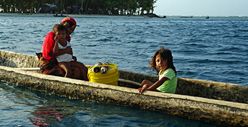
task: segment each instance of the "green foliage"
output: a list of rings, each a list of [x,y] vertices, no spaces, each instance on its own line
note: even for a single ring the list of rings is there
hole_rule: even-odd
[[[31,0],[0,0],[0,8],[2,8],[6,13],[10,12],[25,13],[38,13],[38,10],[42,8],[45,4],[51,4],[56,5],[56,11],[52,13],[67,13],[88,14],[97,14],[118,15],[140,15],[153,13],[154,5],[156,1],[157,0]]]

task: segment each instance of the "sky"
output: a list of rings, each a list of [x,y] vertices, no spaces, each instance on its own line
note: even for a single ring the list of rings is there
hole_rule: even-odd
[[[161,16],[248,16],[248,0],[158,0],[156,1],[155,6],[154,13]]]

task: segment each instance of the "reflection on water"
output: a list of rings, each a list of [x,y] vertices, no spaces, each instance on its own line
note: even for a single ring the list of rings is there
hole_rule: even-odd
[[[88,126],[100,126],[105,127],[128,126],[132,127],[155,126],[178,127],[213,127],[214,125],[209,124],[197,121],[193,121],[167,115],[156,112],[144,111],[144,110],[116,105],[105,104],[80,100],[68,100],[68,99],[36,92],[29,89],[25,89],[16,87],[8,84],[4,82],[0,82],[0,96],[1,100],[0,111],[2,115],[0,117],[0,126],[42,126],[71,126],[75,127]]]
[[[50,107],[52,106],[47,107],[43,106],[45,107],[39,107],[31,114],[35,116],[33,117],[31,117],[30,120],[34,125],[39,126],[48,126],[49,124],[55,122],[53,121],[58,121],[58,122],[62,121],[63,117],[64,117],[60,110],[61,109],[65,109],[61,107],[58,108],[58,109],[55,107]]]

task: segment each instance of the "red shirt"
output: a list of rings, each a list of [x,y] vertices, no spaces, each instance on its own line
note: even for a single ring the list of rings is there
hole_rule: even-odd
[[[51,60],[55,58],[53,52],[53,48],[55,43],[54,39],[55,35],[54,32],[49,32],[45,37],[43,42],[42,49],[42,54],[43,58],[45,58],[47,60]]]
[[[43,58],[46,58],[44,59],[51,61],[49,60],[55,59],[54,52],[53,54],[53,50],[55,43],[55,39],[54,41],[55,34],[54,32],[51,32],[47,33],[47,34],[44,39],[42,47],[42,54]],[[66,38],[69,42],[71,39],[70,35],[67,35]]]

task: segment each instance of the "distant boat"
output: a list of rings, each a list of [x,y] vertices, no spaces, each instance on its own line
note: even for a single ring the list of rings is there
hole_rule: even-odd
[[[248,126],[248,87],[227,83],[185,78],[178,78],[177,94],[173,94],[151,91],[147,91],[143,94],[139,94],[137,89],[141,85],[137,82],[140,82],[144,79],[148,79],[153,81],[157,81],[157,77],[131,72],[119,70],[119,78],[118,85],[109,85],[101,83],[97,83],[55,76],[46,75],[39,73],[38,62],[36,57],[7,51],[0,51],[0,80],[4,80],[10,82],[14,85],[30,89],[31,88],[35,90],[67,97],[74,99],[82,99],[93,100],[97,102],[110,103],[129,106],[133,107],[137,107],[148,110],[158,111],[162,113],[183,117],[189,119],[199,120],[211,123],[215,123],[221,126]]]
[[[180,18],[193,18],[193,16],[180,16]]]
[[[205,19],[209,19],[211,17],[207,16],[206,15]]]
[[[57,17],[66,17],[66,15],[62,14],[55,14],[52,16]]]

